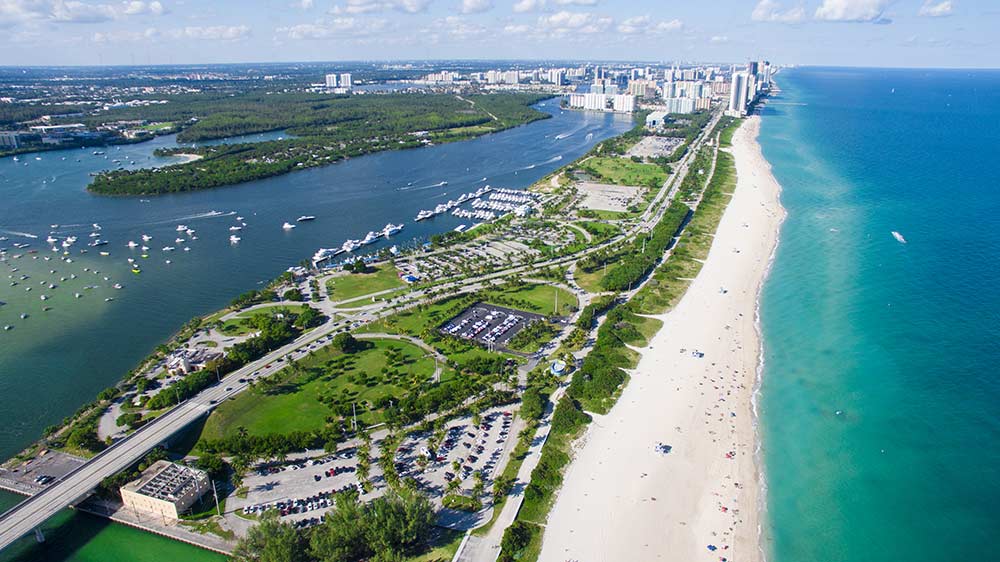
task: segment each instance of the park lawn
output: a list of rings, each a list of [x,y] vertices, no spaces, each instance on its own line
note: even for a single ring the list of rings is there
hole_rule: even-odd
[[[395,268],[390,265],[382,265],[373,272],[361,274],[349,273],[345,275],[333,277],[327,281],[327,288],[331,301],[338,302],[386,290],[399,288],[405,286],[405,282],[400,279]]]
[[[438,534],[433,538],[428,546],[428,551],[418,555],[406,558],[406,562],[447,562],[451,561],[457,551],[464,537],[465,532],[442,528],[435,528]]]
[[[259,314],[287,314],[291,313],[298,314],[302,311],[305,305],[276,305],[247,310],[224,322],[219,331],[228,336],[240,336],[245,335],[253,331],[253,327],[249,324],[248,320]]]
[[[593,209],[582,209],[577,212],[577,215],[583,218],[589,218],[601,220],[620,220],[632,216],[632,213],[625,211],[617,211]]]
[[[604,183],[633,186],[642,186],[654,188],[659,188],[667,180],[667,173],[659,166],[654,164],[638,163],[633,161],[629,158],[611,157],[594,157],[581,164],[581,167]]]
[[[172,128],[176,125],[172,122],[164,122],[162,123],[153,123],[141,126],[140,129],[148,131],[154,131]]]
[[[621,228],[617,225],[594,221],[582,221],[577,224],[586,230],[597,240],[601,240],[609,238],[621,232]]]
[[[662,326],[663,322],[657,318],[641,316],[636,316],[631,323],[637,329],[641,336],[633,339],[627,340],[627,344],[642,347],[647,346],[652,338],[659,330]]]
[[[434,370],[434,359],[427,357],[423,349],[407,342],[383,339],[367,340],[373,344],[371,348],[346,356],[349,360],[342,369],[333,374],[331,364],[345,356],[328,345],[297,361],[303,372],[297,376],[291,375],[288,366],[280,372],[289,378],[269,391],[258,388],[239,394],[235,399],[225,401],[210,415],[200,436],[204,439],[217,439],[234,435],[240,426],[245,427],[250,434],[257,435],[315,430],[325,425],[327,417],[335,416],[336,412],[320,400],[324,395],[359,404],[358,417],[362,423],[373,424],[382,421],[381,411],[362,408],[361,404],[366,401],[374,401],[384,397],[398,398],[408,393],[410,385],[422,384],[430,379]],[[390,381],[381,373],[382,368],[388,366],[386,351],[390,346],[399,350],[402,364],[396,367],[400,372],[400,376]],[[367,382],[361,379],[350,379],[364,373],[369,377]]]
[[[574,294],[562,288],[544,284],[527,284],[513,289],[498,287],[489,291],[484,302],[550,316],[554,312],[560,316],[568,316],[579,307],[578,299]],[[558,294],[558,310],[554,309]]]
[[[582,288],[590,293],[600,293],[605,291],[601,284],[604,276],[604,268],[599,268],[592,272],[585,272],[578,267],[573,273],[576,283]]]

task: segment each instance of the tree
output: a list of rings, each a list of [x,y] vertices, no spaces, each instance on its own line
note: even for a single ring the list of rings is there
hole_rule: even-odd
[[[283,300],[290,301],[300,302],[304,300],[303,294],[301,292],[298,288],[293,288],[284,292],[282,296]]]
[[[530,544],[533,533],[528,523],[518,520],[513,523],[505,530],[501,543],[501,554],[498,560],[505,562],[514,560],[517,554]]]
[[[347,332],[341,332],[336,335],[331,342],[331,345],[336,349],[343,353],[353,353],[359,349],[359,341]]]
[[[368,557],[372,554],[365,540],[365,531],[364,527],[365,515],[363,507],[359,502],[357,493],[353,491],[336,495],[336,508],[328,513],[323,524],[315,529],[310,540],[310,554],[318,560],[357,560]]]
[[[461,481],[457,476],[449,480],[446,487],[449,493],[456,493],[461,485]]]
[[[265,513],[258,524],[250,528],[246,536],[238,542],[233,552],[232,560],[236,562],[303,562],[307,560],[305,547],[295,529],[290,525],[280,522],[276,511],[272,510]]]
[[[225,464],[222,458],[218,455],[214,453],[207,453],[200,456],[195,464],[198,468],[207,472],[212,479],[217,479],[221,477],[225,474]]]

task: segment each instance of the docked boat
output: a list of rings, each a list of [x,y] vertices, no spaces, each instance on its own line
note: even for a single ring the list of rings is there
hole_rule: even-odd
[[[296,225],[286,222],[281,227],[285,230],[290,230],[296,228]]]
[[[425,210],[420,210],[415,219],[415,221],[419,221],[427,219],[433,217],[434,213],[431,211]]]
[[[361,242],[357,240],[347,240],[342,246],[342,250],[345,252],[351,252],[357,249],[361,246]]]
[[[404,225],[402,223],[394,225],[395,224],[389,223],[383,229],[382,233],[385,237],[389,237],[398,233],[402,230]]]
[[[316,216],[304,215],[297,218],[298,223],[299,222],[303,222],[312,221],[316,219]]]
[[[380,238],[379,234],[378,234],[373,231],[369,231],[366,236],[361,242],[362,245],[367,245],[371,244],[375,242]]]

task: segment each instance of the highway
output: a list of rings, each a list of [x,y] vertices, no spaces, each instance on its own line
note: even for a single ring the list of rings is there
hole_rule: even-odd
[[[296,357],[307,352],[309,346],[350,325],[351,319],[330,322],[224,377],[218,383],[172,409],[101,452],[76,469],[55,481],[43,490],[21,502],[0,516],[0,551],[30,532],[59,511],[74,504],[85,497],[106,478],[135,464],[153,448],[168,441],[171,437],[210,411],[218,403],[244,390],[251,379],[266,376],[283,368],[285,364],[281,359],[288,355]],[[532,264],[514,267],[477,277],[444,283],[427,289],[417,290],[376,306],[357,311],[353,319],[368,322],[416,306],[425,300],[428,291],[457,293],[478,290],[493,280],[530,270],[571,263],[590,253],[618,244],[641,231],[648,231],[661,219],[698,150],[720,118],[717,113],[690,147],[671,177],[657,194],[635,226],[621,235],[577,253]]]

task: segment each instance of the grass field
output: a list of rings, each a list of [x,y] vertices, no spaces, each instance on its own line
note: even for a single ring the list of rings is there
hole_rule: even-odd
[[[574,294],[564,289],[543,284],[528,284],[515,289],[498,288],[489,292],[485,301],[490,303],[535,313],[549,315],[555,312],[560,316],[570,315],[578,306],[578,300]],[[554,307],[558,298],[558,310]]]
[[[162,123],[153,123],[141,126],[140,129],[148,131],[155,131],[172,128],[175,124],[172,122],[164,122]]]
[[[667,173],[657,165],[635,162],[628,158],[612,157],[595,157],[588,160],[581,165],[584,170],[593,175],[602,182],[623,185],[658,188],[667,180]]]
[[[386,290],[402,287],[406,284],[399,278],[396,269],[389,265],[382,265],[374,273],[356,274],[351,273],[341,276],[333,277],[327,281],[327,287],[331,300],[335,302],[342,301]]]
[[[581,288],[591,293],[599,293],[604,291],[601,282],[604,276],[604,272],[603,268],[588,273],[578,268],[573,274],[576,282]]]
[[[301,312],[305,305],[281,305],[277,306],[264,307],[252,310],[247,310],[224,322],[220,330],[224,334],[228,336],[238,336],[245,335],[254,329],[247,321],[256,315],[261,314],[287,314],[292,313],[297,314]]]
[[[436,538],[432,540],[429,546],[430,550],[422,554],[415,556],[406,558],[406,562],[450,562],[454,556],[458,549],[464,536],[464,532],[441,528],[436,528],[439,534]]]
[[[202,438],[215,439],[234,435],[239,427],[245,427],[250,434],[259,435],[311,430],[324,426],[328,417],[338,415],[331,402],[349,410],[351,404],[358,403],[358,420],[369,425],[383,421],[379,409],[364,406],[364,402],[374,403],[382,398],[399,398],[417,385],[428,383],[434,370],[434,360],[422,349],[410,343],[392,340],[365,340],[373,343],[372,348],[349,355],[340,354],[329,345],[298,361],[300,373],[295,376],[287,366],[283,371],[286,381],[269,390],[255,388],[221,404],[209,417],[201,434]],[[391,362],[387,353],[391,347],[398,350],[398,359]]]

